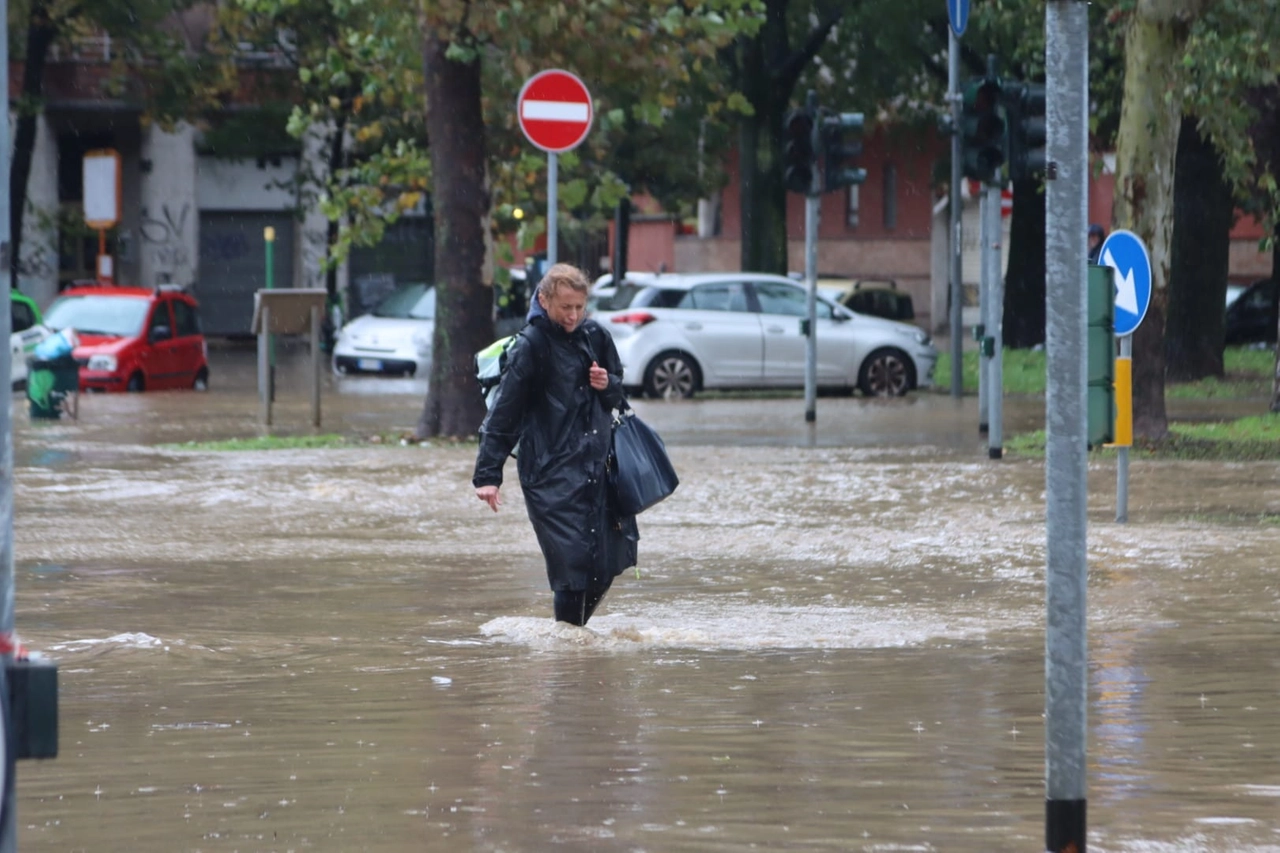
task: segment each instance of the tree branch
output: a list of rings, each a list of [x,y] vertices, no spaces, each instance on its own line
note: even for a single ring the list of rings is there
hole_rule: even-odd
[[[831,31],[844,15],[844,9],[840,4],[835,7],[828,9],[817,25],[808,35],[802,45],[788,56],[777,69],[773,75],[778,86],[784,91],[792,91],[805,67],[811,62],[829,36]]]

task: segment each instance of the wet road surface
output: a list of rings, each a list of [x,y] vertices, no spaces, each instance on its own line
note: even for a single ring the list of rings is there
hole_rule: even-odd
[[[805,429],[800,399],[726,399],[637,406],[667,438],[684,483],[673,498],[641,517],[640,576],[623,574],[586,630],[553,624],[541,560],[511,470],[503,511],[495,516],[471,494],[472,447],[363,446],[337,450],[218,453],[173,449],[162,444],[257,434],[251,358],[222,352],[211,392],[83,398],[80,422],[32,423],[15,407],[17,624],[25,642],[60,661],[61,757],[19,766],[20,850],[724,851],[755,850],[982,851],[1042,850],[1044,474],[1039,461],[988,461],[976,429],[976,402],[924,395],[900,401],[821,399],[817,430]],[[1280,465],[1133,462],[1129,525],[1113,524],[1114,468],[1101,462],[1090,471],[1090,680],[1089,817],[1091,849],[1116,851],[1280,851]],[[327,380],[324,430],[360,435],[411,429],[423,388],[410,380]],[[283,370],[276,431],[307,433],[307,391]],[[1041,401],[1011,401],[1006,413],[1036,425]]]

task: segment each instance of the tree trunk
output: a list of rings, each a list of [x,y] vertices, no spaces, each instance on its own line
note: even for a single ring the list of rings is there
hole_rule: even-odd
[[[16,106],[17,120],[14,133],[10,179],[10,271],[12,289],[17,290],[21,255],[21,241],[28,186],[37,132],[37,121],[42,110],[43,74],[48,51],[58,31],[48,17],[47,3],[37,0],[32,6],[28,25],[26,51],[23,74],[22,93]]]
[[[787,194],[784,186],[782,170],[782,122],[789,92],[779,92],[769,65],[765,44],[767,35],[763,30],[753,39],[743,39],[739,67],[743,69],[742,86],[744,94],[755,110],[753,115],[741,117],[739,128],[741,246],[740,255],[742,270],[773,273],[784,275],[788,272],[788,255],[786,225]]]
[[[327,308],[340,304],[337,285],[338,265],[333,263],[334,248],[340,236],[340,222],[336,218],[327,221],[325,255],[326,269],[325,274],[326,302]],[[336,120],[328,158],[328,174],[331,181],[336,177],[343,165],[345,130],[347,119],[346,114],[339,114]],[[332,351],[338,329],[334,327],[331,310],[326,310],[322,330],[323,343],[326,351]]]
[[[1132,231],[1147,245],[1152,267],[1151,301],[1145,317],[1133,335],[1133,423],[1135,436],[1151,439],[1163,439],[1169,431],[1164,392],[1165,369],[1164,324],[1168,304],[1174,165],[1180,121],[1180,101],[1169,81],[1170,69],[1178,68],[1185,39],[1185,25],[1178,16],[1198,9],[1198,0],[1142,0],[1128,18],[1126,34],[1124,88],[1117,142],[1117,169],[1112,226]]]
[[[1271,274],[1272,281],[1280,282],[1280,222],[1275,227],[1273,234],[1273,262]],[[1280,413],[1280,342],[1276,347],[1277,358],[1273,386],[1273,397],[1270,408],[1272,413]],[[1278,332],[1280,332],[1280,324],[1278,324]]]
[[[1045,343],[1046,305],[1046,268],[1045,253],[1046,203],[1041,181],[1037,179],[1014,181],[1012,218],[1003,310],[1003,346],[1020,349],[1030,348]]]
[[[435,280],[437,303],[429,389],[417,428],[418,438],[433,436],[474,437],[486,411],[474,373],[474,354],[494,339],[492,290],[484,274],[490,236],[490,197],[486,168],[486,140],[481,95],[481,61],[478,53],[469,63],[447,58],[448,45],[429,25],[424,41],[424,66],[427,109],[426,123],[433,174],[433,204],[435,212]]]
[[[1173,238],[1168,317],[1165,330],[1166,377],[1174,381],[1191,381],[1210,376],[1222,377],[1225,316],[1223,309],[1229,266],[1230,231],[1234,215],[1234,204],[1230,188],[1223,179],[1221,160],[1214,145],[1200,135],[1195,118],[1184,117],[1177,147],[1175,181]]]

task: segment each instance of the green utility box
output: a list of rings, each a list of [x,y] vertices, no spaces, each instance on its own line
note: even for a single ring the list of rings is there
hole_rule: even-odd
[[[1087,317],[1087,441],[1091,448],[1114,442],[1116,407],[1114,385],[1115,378],[1114,291],[1113,275],[1111,267],[1089,264],[1087,284],[1088,292]]]
[[[69,355],[55,359],[47,360],[35,359],[30,366],[27,383],[27,392],[30,416],[34,418],[57,419],[61,417],[64,402],[70,399],[73,404],[79,391],[79,363]]]

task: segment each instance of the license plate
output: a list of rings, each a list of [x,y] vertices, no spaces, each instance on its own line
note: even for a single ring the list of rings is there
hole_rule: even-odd
[[[382,361],[377,359],[358,359],[357,364],[358,369],[368,371],[380,371],[382,368]]]

